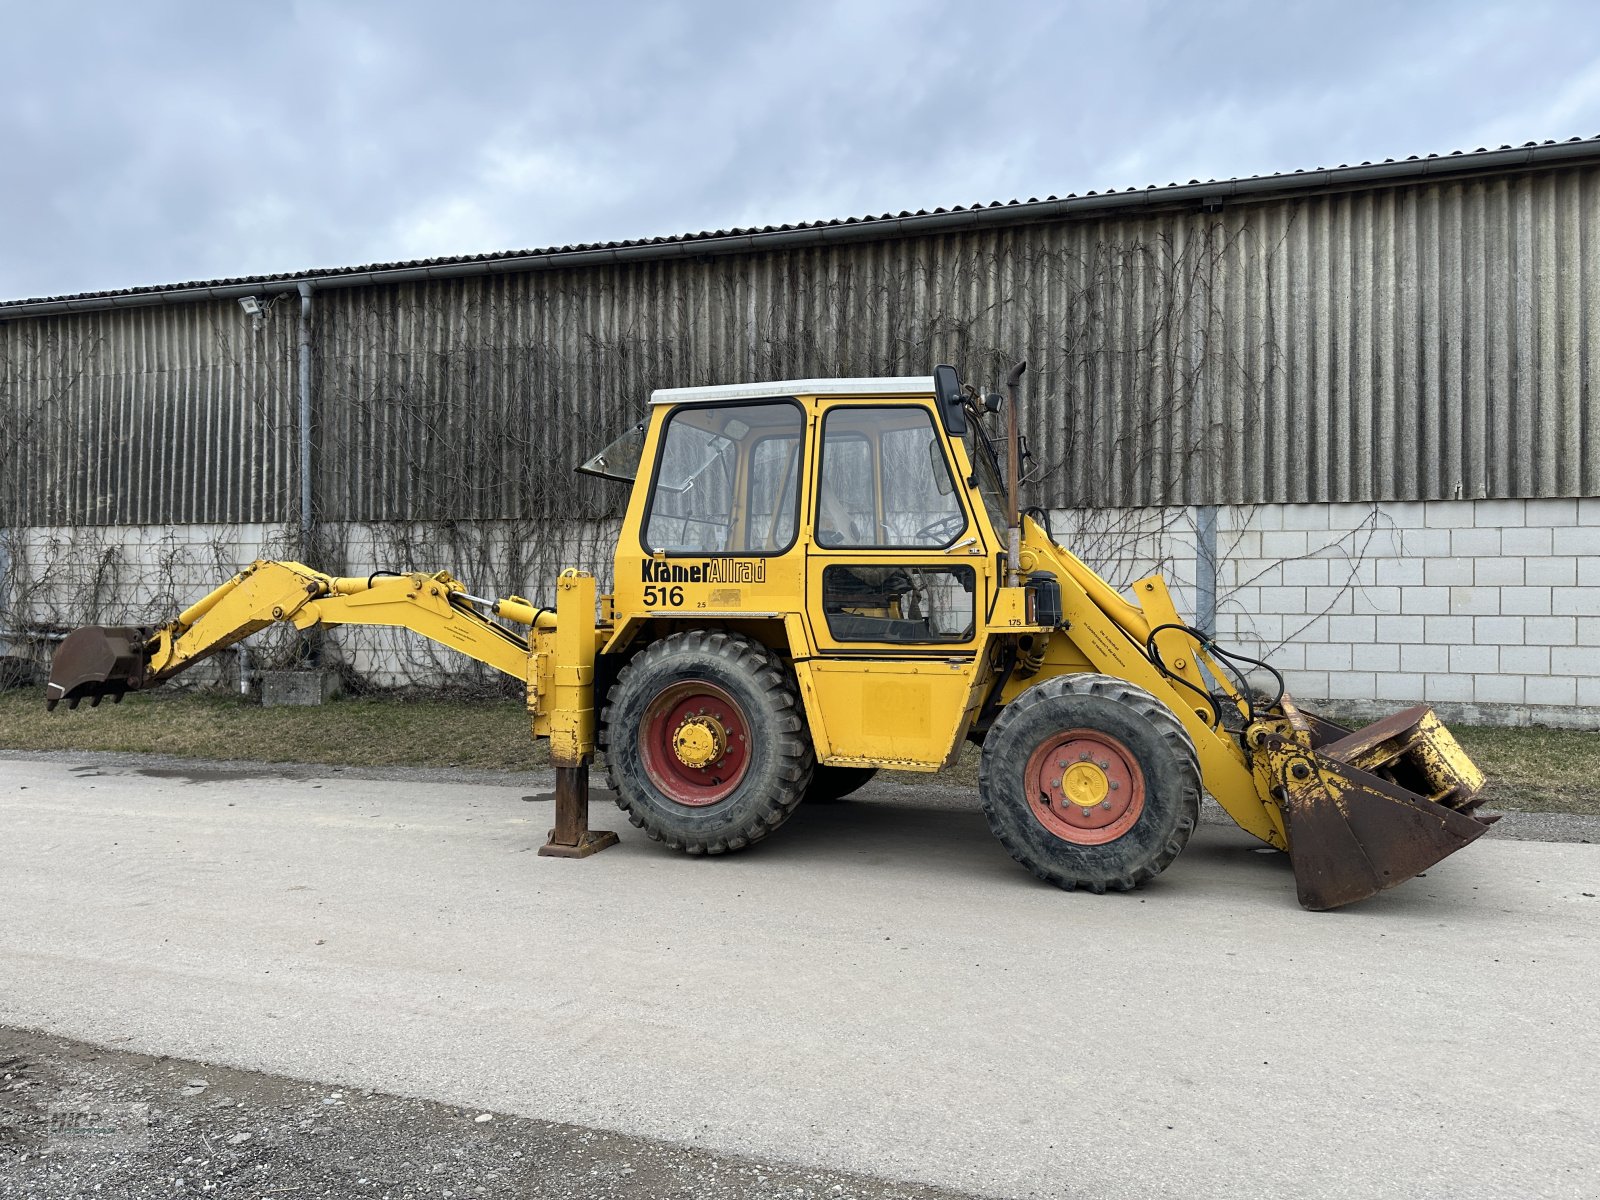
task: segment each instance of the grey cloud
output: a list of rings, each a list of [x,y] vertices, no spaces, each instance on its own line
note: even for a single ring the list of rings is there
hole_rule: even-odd
[[[1486,137],[1525,139],[1600,133],[1600,41],[1585,5],[1192,3],[901,3],[557,5],[409,3],[386,4],[14,6],[1,56],[0,296],[10,298],[238,274],[690,231],[1274,170],[1467,147]],[[1565,128],[1509,128],[1533,120],[1564,120]]]

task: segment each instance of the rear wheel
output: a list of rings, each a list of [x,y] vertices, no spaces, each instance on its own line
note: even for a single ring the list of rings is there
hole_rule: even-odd
[[[1013,858],[1040,878],[1068,890],[1127,891],[1159,874],[1182,852],[1198,821],[1202,781],[1192,740],[1172,712],[1148,692],[1111,676],[1084,674],[1049,679],[1024,692],[999,715],[985,738],[979,769],[979,794],[992,830]]]
[[[843,799],[860,789],[876,775],[878,768],[842,766],[831,766],[819,763],[815,766],[811,782],[805,796],[806,803],[833,803]]]
[[[764,837],[787,818],[805,795],[815,762],[793,677],[771,650],[748,638],[720,631],[695,630],[672,635],[650,645],[623,668],[608,695],[600,735],[612,792],[632,823],[669,847],[693,854],[717,854],[739,849]]]

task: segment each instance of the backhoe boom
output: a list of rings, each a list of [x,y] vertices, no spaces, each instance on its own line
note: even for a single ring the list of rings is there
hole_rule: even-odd
[[[526,682],[530,652],[527,640],[480,612],[464,586],[446,572],[334,577],[295,562],[258,560],[169,622],[153,630],[88,628],[73,632],[57,652],[46,701],[50,708],[62,701],[75,708],[82,700],[120,699],[124,693],[154,686],[273,624],[287,623],[300,630],[345,625],[404,627]],[[115,664],[107,671],[108,643]]]

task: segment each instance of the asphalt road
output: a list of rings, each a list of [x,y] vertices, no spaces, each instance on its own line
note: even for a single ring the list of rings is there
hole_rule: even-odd
[[[665,853],[600,804],[595,823],[624,829],[622,845],[581,863],[535,856],[551,814],[540,787],[205,771],[0,758],[0,1021],[106,1044],[647,1136],[718,1150],[1003,1196],[1592,1196],[1600,1192],[1600,1038],[1593,1010],[1600,953],[1600,845],[1485,839],[1408,885],[1336,914],[1301,912],[1285,862],[1234,830],[1208,825],[1168,874],[1133,896],[1068,895],[1040,885],[1003,855],[974,807],[942,794],[880,784],[858,802],[803,810],[765,845],[720,861]]]

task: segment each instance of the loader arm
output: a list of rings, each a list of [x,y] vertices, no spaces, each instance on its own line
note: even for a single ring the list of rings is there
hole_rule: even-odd
[[[73,709],[85,698],[97,705],[106,696],[118,701],[125,692],[151,688],[273,624],[289,624],[300,630],[347,625],[402,627],[465,654],[519,680],[527,681],[530,657],[528,641],[480,612],[464,586],[446,572],[335,578],[296,562],[259,560],[164,625],[153,629],[88,627],[74,631],[56,652],[46,698],[49,708],[64,700]],[[532,623],[553,626],[553,618],[547,615]]]
[[[1418,705],[1355,732],[1300,711],[1286,692],[1268,700],[1250,695],[1211,639],[1182,620],[1160,575],[1135,582],[1132,603],[1120,595],[1084,562],[1052,540],[1032,518],[1023,519],[1021,561],[1025,572],[1048,572],[1060,581],[1062,630],[1071,647],[1065,656],[1051,654],[1049,646],[1033,660],[1035,678],[1066,670],[1092,669],[1137,684],[1166,704],[1183,723],[1194,745],[1205,789],[1243,829],[1290,854],[1302,905],[1313,910],[1340,907],[1407,880],[1480,837],[1499,816],[1475,814],[1485,778],[1430,709]]]
[[[1183,723],[1193,742],[1206,789],[1242,828],[1279,849],[1287,849],[1287,836],[1276,809],[1262,800],[1250,760],[1240,742],[1214,726],[1215,713],[1198,711],[1196,687],[1205,687],[1198,663],[1206,660],[1191,653],[1173,653],[1164,659],[1165,671],[1146,652],[1153,628],[1179,622],[1164,580],[1155,575],[1133,585],[1141,604],[1130,603],[1075,554],[1051,540],[1031,517],[1023,521],[1021,558],[1027,572],[1048,571],[1061,582],[1064,636],[1095,671],[1133,682],[1163,701]],[[1035,676],[1016,681],[1017,690],[1055,672],[1047,659]],[[1235,691],[1224,672],[1214,672],[1231,703],[1238,705]],[[1172,679],[1175,673],[1189,685]]]

